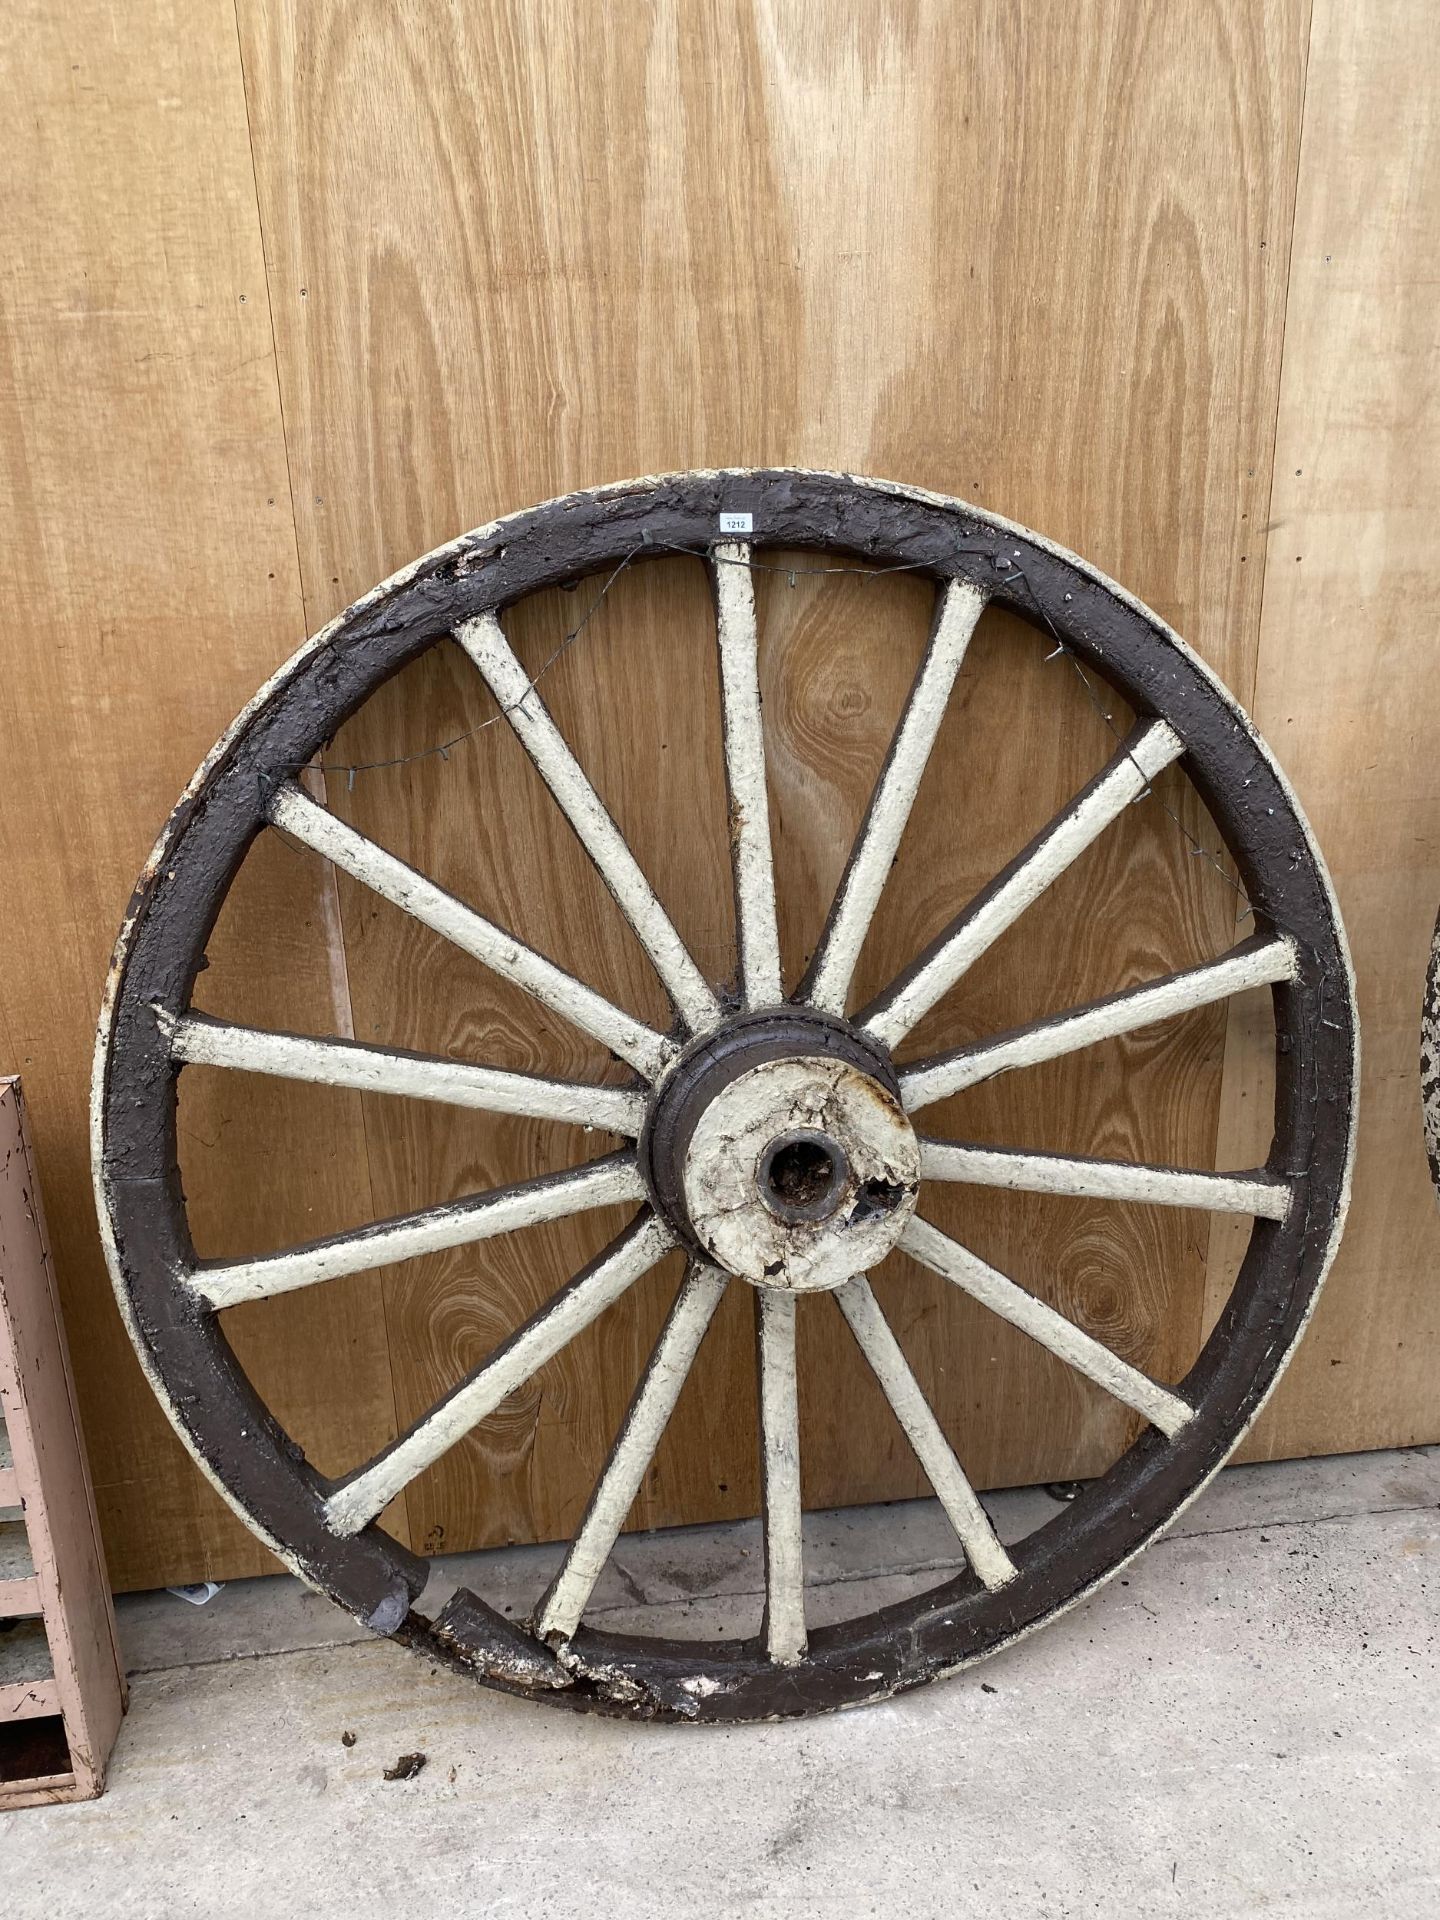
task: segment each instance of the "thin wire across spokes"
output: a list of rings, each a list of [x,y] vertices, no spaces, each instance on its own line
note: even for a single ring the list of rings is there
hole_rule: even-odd
[[[923,954],[858,1015],[859,1024],[878,1041],[893,1048],[1018,918],[1128,806],[1146,792],[1152,779],[1181,756],[1185,744],[1165,721],[1138,723],[1106,768],[940,933]]]
[[[639,940],[692,1033],[704,1035],[720,1023],[721,1011],[716,995],[691,956],[619,830],[555,724],[540,695],[511,648],[494,613],[457,626],[454,637],[472,659]]]

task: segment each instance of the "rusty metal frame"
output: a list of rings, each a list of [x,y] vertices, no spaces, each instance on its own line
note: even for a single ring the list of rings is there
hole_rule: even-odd
[[[638,1718],[734,1722],[871,1701],[965,1666],[1048,1620],[1115,1572],[1193,1498],[1245,1433],[1302,1332],[1344,1223],[1353,1143],[1358,1046],[1349,955],[1324,865],[1284,777],[1231,696],[1158,617],[1072,554],[963,502],[853,476],[776,470],[680,474],[569,496],[463,536],[384,583],[303,648],[252,701],[196,774],[145,869],[120,934],[101,1017],[92,1109],[97,1205],[117,1299],[152,1385],[197,1462],[238,1513],[296,1572],[367,1623],[512,1693]],[[920,1175],[1224,1207],[1256,1217],[1239,1280],[1197,1362],[1173,1388],[1149,1381],[914,1214],[909,1188],[895,1228],[903,1246],[1144,1412],[1150,1424],[1119,1461],[1057,1518],[1009,1550],[1001,1550],[861,1277],[836,1283],[836,1298],[950,1513],[970,1562],[962,1574],[918,1598],[807,1636],[791,1548],[798,1539],[798,1476],[793,1452],[793,1295],[783,1282],[756,1286],[767,1510],[767,1625],[755,1643],[670,1642],[593,1632],[553,1588],[529,1633],[463,1591],[432,1621],[418,1607],[428,1568],[372,1522],[392,1479],[373,1462],[337,1484],[317,1475],[252,1390],[218,1324],[216,1305],[513,1227],[630,1192],[647,1197],[627,1230],[444,1403],[454,1417],[388,1450],[397,1474],[481,1416],[520,1366],[532,1369],[678,1239],[693,1249],[689,1271],[611,1460],[610,1509],[693,1360],[723,1283],[676,1192],[682,1148],[660,1123],[698,1050],[763,1075],[766,1058],[819,1058],[908,1113],[1003,1064],[1020,1066],[1259,982],[1272,986],[1277,1041],[1275,1142],[1265,1168],[1228,1176],[984,1152],[918,1141]],[[218,1273],[195,1258],[176,1166],[176,1086],[180,1065],[253,1045],[190,1014],[190,996],[220,905],[254,837],[278,821],[365,877],[591,1031],[605,1031],[638,1074],[621,1122],[642,1144],[585,1168]],[[649,952],[677,1010],[670,1034],[647,1029],[382,853],[302,795],[293,777],[390,675],[450,635],[475,659]],[[674,550],[708,554],[717,593],[742,971],[733,991],[702,979],[504,642],[501,615],[528,593]],[[933,577],[938,605],[930,646],[797,1007],[778,1008],[768,830],[757,818],[753,608],[736,527],[757,547],[812,548]],[[984,604],[1001,605],[1052,636],[1124,695],[1141,719],[1110,765],[876,1002],[850,1015],[849,978],[970,631]],[[990,939],[1168,762],[1177,759],[1206,802],[1249,896],[1255,935],[1221,961],[894,1073],[888,1052]],[[406,1059],[416,1095],[543,1113],[568,1091],[520,1077]],[[324,1068],[343,1085],[397,1070],[395,1055],[333,1046]],[[593,1509],[570,1553],[581,1586],[614,1518]],[[313,1073],[285,1036],[266,1036],[263,1071]]]

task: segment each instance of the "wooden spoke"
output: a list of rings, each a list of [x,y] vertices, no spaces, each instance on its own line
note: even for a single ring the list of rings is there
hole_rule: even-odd
[[[900,1246],[917,1260],[956,1285],[1172,1437],[1193,1417],[1193,1410],[1182,1399],[1124,1361],[1098,1341],[929,1223],[912,1217],[901,1236]]]
[[[317,1284],[338,1277],[473,1243],[578,1212],[644,1198],[646,1189],[631,1149],[573,1169],[362,1227],[354,1231],[241,1262],[201,1263],[187,1277],[190,1290],[211,1307],[219,1309]]]
[[[421,1099],[500,1114],[546,1119],[636,1137],[644,1124],[645,1104],[641,1094],[625,1089],[564,1082],[339,1039],[320,1039],[226,1024],[195,1013],[178,1020],[158,1009],[156,1017],[169,1036],[172,1059],[361,1091]]]
[[[942,1504],[976,1574],[992,1591],[1012,1579],[1017,1572],[933,1413],[866,1279],[861,1275],[836,1291],[834,1297]]]
[[[519,738],[648,955],[677,1009],[692,1032],[701,1035],[718,1025],[722,1012],[713,990],[699,970],[634,857],[632,851],[570,749],[504,635],[497,617],[491,612],[455,627],[455,638],[477,666]]]
[[[783,993],[759,686],[756,616],[748,544],[726,544],[713,549],[711,575],[716,604],[725,756],[742,999],[751,1010],[780,1003]]]
[[[759,1406],[763,1492],[766,1597],[763,1636],[770,1661],[784,1665],[794,1664],[805,1657],[807,1645],[803,1583],[803,1538],[795,1343],[795,1296],[790,1292],[761,1288],[756,1294]]]
[[[855,967],[911,812],[960,665],[985,603],[985,596],[969,581],[953,580],[939,597],[934,630],[860,829],[800,996],[822,1011],[844,1014]]]
[[[375,1460],[341,1484],[326,1503],[327,1524],[340,1536],[358,1532],[419,1474],[452,1447],[661,1259],[675,1241],[668,1227],[647,1209],[588,1267],[496,1349],[489,1359]]]
[[[921,1143],[921,1174],[927,1178],[983,1185],[1011,1190],[1195,1208],[1284,1220],[1291,1200],[1290,1184],[1261,1170],[1228,1175],[1076,1156],[1056,1156],[925,1139]]]
[[[1014,921],[1076,860],[1124,808],[1147,791],[1150,781],[1184,752],[1183,741],[1166,722],[1156,721],[1137,725],[1110,763],[1028,847],[942,931],[921,956],[858,1016],[860,1026],[885,1045],[894,1047]]]
[[[957,1050],[921,1061],[899,1072],[903,1105],[911,1112],[997,1075],[1057,1058],[1109,1038],[1144,1028],[1250,988],[1295,979],[1298,961],[1295,943],[1288,938],[1260,938],[1245,943],[1223,958],[1034,1022],[1026,1027],[994,1035]]]
[[[503,977],[509,979],[653,1080],[663,1071],[677,1052],[671,1040],[646,1026],[458,900],[338,818],[292,783],[279,788],[266,807],[270,821]]]
[[[696,1261],[690,1264],[643,1378],[633,1398],[600,1481],[595,1487],[582,1524],[536,1614],[535,1632],[548,1641],[568,1640],[578,1628],[596,1583],[644,1478],[729,1279],[716,1267]]]

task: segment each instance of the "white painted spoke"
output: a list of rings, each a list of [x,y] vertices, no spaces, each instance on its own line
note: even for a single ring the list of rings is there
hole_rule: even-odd
[[[202,1263],[186,1277],[191,1290],[211,1307],[220,1309],[468,1244],[582,1211],[645,1198],[646,1189],[631,1149],[570,1170],[366,1226],[351,1232],[241,1262]]]
[[[716,605],[730,827],[743,1005],[752,1010],[780,1003],[783,994],[759,684],[756,614],[748,544],[716,546],[711,567]]]
[[[975,1572],[987,1588],[993,1591],[1015,1577],[1015,1568],[930,1407],[866,1279],[862,1275],[837,1290],[834,1297],[945,1510]]]
[[[578,1628],[596,1583],[634,1501],[729,1279],[716,1267],[694,1261],[689,1268],[578,1531],[538,1611],[535,1630],[544,1640],[568,1640]]]
[[[968,581],[954,580],[939,599],[935,628],[852,850],[801,996],[822,1011],[844,1014],[856,964],[907,823],[963,657],[986,601],[982,592]]]
[[[944,1233],[915,1216],[907,1223],[899,1244],[907,1253],[960,1288],[1172,1437],[1193,1417],[1193,1409],[1178,1396],[1149,1378],[1053,1309],[1006,1277]]]
[[[1037,1021],[1021,1029],[991,1036],[950,1053],[921,1061],[900,1072],[902,1101],[911,1112],[1002,1073],[1037,1064],[1163,1021],[1250,988],[1295,979],[1299,959],[1293,940],[1284,938],[1248,942],[1220,959]]]
[[[326,1521],[337,1534],[352,1535],[376,1517],[415,1477],[457,1443],[659,1261],[675,1242],[668,1228],[648,1209],[595,1261],[495,1350],[490,1358],[380,1456],[337,1488],[326,1504]]]
[[[1155,776],[1184,753],[1183,743],[1165,721],[1138,725],[1103,772],[988,886],[950,924],[916,962],[859,1015],[860,1025],[883,1044],[894,1047],[999,937],[1053,883],[1130,803],[1142,796]]]
[[[1292,1192],[1289,1183],[1262,1171],[1222,1174],[1074,1156],[1057,1156],[925,1139],[921,1143],[921,1175],[926,1178],[983,1185],[1018,1191],[1194,1208],[1282,1220],[1288,1212]]]
[[[715,994],[696,965],[613,820],[559,730],[504,635],[497,617],[492,612],[460,625],[454,636],[479,669],[501,708],[649,956],[671,998],[692,1032],[701,1035],[719,1025],[721,1010]]]
[[[590,1035],[652,1080],[662,1073],[677,1051],[671,1041],[626,1013],[349,826],[293,784],[280,787],[267,808],[272,823],[325,858]]]
[[[795,1296],[790,1292],[761,1287],[756,1294],[759,1403],[763,1490],[766,1598],[764,1632],[767,1655],[775,1664],[792,1665],[803,1659],[807,1646],[803,1583],[803,1545],[795,1339]]]
[[[362,1091],[420,1099],[500,1114],[552,1120],[637,1137],[644,1123],[646,1102],[636,1091],[559,1081],[337,1039],[318,1039],[227,1024],[193,1013],[177,1020],[157,1009],[157,1019],[169,1036],[171,1056],[177,1060]]]

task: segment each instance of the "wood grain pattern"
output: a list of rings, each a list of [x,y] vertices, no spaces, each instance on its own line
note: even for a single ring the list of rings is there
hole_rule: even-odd
[[[1016,623],[988,614],[976,635],[886,895],[892,918],[879,924],[863,958],[857,999],[881,985],[1109,756],[1114,735],[1067,663],[1046,661],[1046,645]],[[1192,860],[1172,821],[1158,808],[1138,808],[1064,877],[909,1038],[903,1054],[913,1058],[1219,952],[1229,942],[1236,895],[1216,869]],[[1180,1377],[1198,1346],[1205,1244],[1203,1215],[941,1187],[927,1189],[921,1211],[1135,1362],[1165,1378]],[[1124,1409],[900,1255],[881,1269],[877,1289],[922,1381],[981,1485],[1054,1476],[1060,1458],[1077,1474],[1099,1470],[1133,1430]],[[1066,1150],[1209,1166],[1223,1015],[1212,1010],[971,1091],[926,1110],[924,1127],[943,1137]],[[879,1498],[914,1470],[893,1429],[868,1411],[863,1425],[886,1433],[886,1454],[854,1444],[855,1407],[878,1405],[851,1346],[831,1317],[811,1311],[805,1327],[813,1417],[826,1436],[808,1462],[816,1503],[843,1500],[858,1473]],[[1110,695],[1104,708],[1123,729],[1129,714]],[[1213,846],[1214,832],[1196,811],[1189,824]],[[1178,781],[1157,788],[1172,805],[1182,800]],[[1016,712],[1027,716],[1022,731],[1006,726]]]
[[[1349,1246],[1308,1348],[1254,1444],[1270,1453],[1431,1437],[1433,1219],[1412,1105],[1421,938],[1439,890],[1423,632],[1410,617],[1434,574],[1434,415],[1424,279],[1439,199],[1420,0],[1393,0],[1353,21],[1327,0],[1311,28],[1307,1],[946,7],[935,0],[845,10],[832,0],[627,0],[589,12],[546,0],[216,0],[124,20],[101,0],[9,9],[0,84],[18,236],[0,267],[0,458],[16,585],[7,671],[0,1045],[27,1074],[112,1570],[121,1585],[257,1570],[266,1560],[197,1478],[152,1407],[109,1304],[89,1212],[83,1097],[91,1025],[112,933],[153,835],[208,742],[301,636],[389,571],[459,529],[573,486],[670,467],[786,461],[881,472],[974,498],[1077,548],[1158,608],[1259,712],[1334,858],[1359,957],[1367,1034],[1366,1139]],[[200,999],[209,1010],[516,1066],[604,1076],[612,1062],[305,853],[266,842],[219,926]],[[708,596],[700,564],[669,560],[627,573],[545,682],[546,697],[704,967],[734,966]],[[189,1070],[184,1164],[206,1249],[242,1252],[559,1164],[605,1146],[574,1132]],[[611,1230],[598,1216],[242,1311],[229,1325],[259,1383],[323,1469],[358,1459],[427,1405]],[[761,576],[762,661],[789,978],[812,946],[924,638],[928,589],[779,572]],[[1107,756],[1108,731],[1065,664],[996,616],[978,634],[857,983],[870,992]],[[649,1019],[664,1013],[651,971],[503,724],[449,756],[329,784],[339,811]],[[1234,893],[1148,804],[1092,851],[913,1038],[915,1052],[1221,951],[1234,936]],[[1249,1008],[1209,1012],[956,1097],[928,1123],[978,1140],[1217,1164],[1246,1161],[1246,1116],[1260,1106]],[[391,1524],[431,1550],[571,1528],[676,1282],[672,1261],[422,1480]],[[1212,1314],[1231,1243],[1199,1215],[947,1191],[932,1215],[1142,1365],[1178,1372]],[[896,1260],[877,1290],[970,1471],[983,1485],[1090,1472],[1124,1438],[1124,1417],[1017,1335]],[[644,1524],[753,1511],[756,1497],[750,1302],[732,1288],[631,1517]],[[807,1499],[862,1499],[921,1490],[909,1453],[827,1302],[800,1312],[804,1404]],[[337,765],[411,752],[494,714],[477,674],[450,648],[402,675],[334,744]],[[594,582],[517,612],[511,638],[532,667],[578,622]],[[1170,776],[1160,790],[1202,840],[1209,826]],[[1287,332],[1286,289],[1297,166],[1302,179]]]
[[[258,1572],[273,1562],[195,1473],[143,1380],[110,1298],[90,1204],[86,1107],[94,1022],[112,942],[137,872],[178,793],[217,734],[303,634],[292,516],[233,15],[221,4],[150,9],[143,22],[98,0],[7,8],[0,65],[0,144],[12,238],[0,264],[0,493],[9,567],[0,818],[0,1065],[24,1071],[112,1578],[120,1587]],[[370,1202],[357,1109],[320,1131],[306,1102],[272,1089],[260,1129],[252,1089],[195,1085],[188,1100],[186,1169],[205,1232],[244,1234],[263,1194],[283,1223],[317,1214],[363,1215]],[[342,1296],[284,1313],[244,1347],[261,1388],[300,1412],[304,1396],[324,1395],[321,1446],[363,1446],[394,1421],[384,1330]],[[315,892],[266,850],[216,936],[217,977],[234,957],[240,1002],[281,1020],[288,1005],[330,1007],[333,996]],[[289,925],[295,944],[277,956],[268,933]]]
[[[1334,874],[1355,957],[1364,1059],[1359,1150],[1348,1234],[1304,1345],[1248,1446],[1256,1458],[1432,1441],[1440,1322],[1434,1278],[1440,1259],[1440,1229],[1419,1119],[1418,1013],[1440,880],[1440,759],[1435,752],[1436,686],[1430,613],[1440,576],[1440,415],[1434,271],[1440,240],[1440,133],[1435,114],[1435,12],[1421,0],[1390,0],[1362,11],[1319,0],[1312,33],[1255,706],[1257,721],[1282,754]],[[1231,1030],[1222,1139],[1244,1147],[1257,1055],[1250,1030],[1239,1024]],[[1231,1253],[1218,1241],[1217,1284]]]
[[[572,484],[665,467],[790,459],[896,473],[981,499],[1075,544],[1142,591],[1242,687],[1252,678],[1260,586],[1245,528],[1265,504],[1304,57],[1304,8],[1124,10],[897,7],[622,5],[600,21],[553,6],[317,6],[250,0],[239,12],[308,610],[316,621],[396,564],[459,528]],[[729,973],[733,934],[718,801],[714,668],[700,566],[666,562],[625,577],[544,691],[703,965]],[[762,643],[789,975],[812,943],[922,643],[930,595],[914,582],[848,583],[763,578]],[[864,957],[874,987],[1107,756],[1105,726],[1027,633],[996,631],[979,648],[892,880],[891,922]],[[497,728],[448,758],[360,778],[335,801],[357,822],[649,1018],[659,1013],[654,979],[512,740]],[[1230,942],[1235,897],[1155,811],[1113,836],[917,1038],[967,1032],[1218,951]],[[417,1538],[448,1545],[561,1531],[577,1512],[664,1302],[657,1282],[416,1486]],[[939,1201],[987,1252],[1151,1366],[1181,1366],[1198,1339],[1204,1292],[1204,1224],[1149,1211],[964,1195]],[[983,1481],[1083,1470],[1120,1442],[1123,1420],[1006,1329],[978,1324],[933,1281],[900,1271],[882,1287],[918,1368]],[[1106,1048],[1091,1075],[1067,1062],[944,1113],[980,1138],[1212,1160],[1223,1015]],[[580,1047],[393,913],[340,890],[358,1032],[507,1064],[597,1070]],[[416,1413],[595,1242],[571,1225],[390,1277],[386,1295],[402,1411]],[[726,1303],[635,1517],[691,1520],[754,1506],[753,1413],[745,1328]],[[368,1115],[372,1173],[384,1210],[547,1165],[579,1149],[565,1134],[440,1115]],[[802,1338],[843,1374],[807,1397],[807,1496],[842,1499],[919,1489],[913,1465],[824,1304],[802,1316]],[[335,743],[338,764],[406,753],[486,717],[484,692],[452,655],[405,675]],[[514,621],[526,660],[543,660],[590,583]]]
[[[336,741],[336,757],[383,758],[399,733],[421,744],[485,728],[447,760],[434,756],[363,782],[335,800],[362,827],[642,1017],[668,1025],[668,1009],[648,962],[509,728],[474,668],[455,647],[401,675]],[[724,975],[734,966],[710,592],[700,566],[675,562],[624,575],[586,624],[583,638],[541,679],[546,699],[700,962]],[[484,1512],[493,1538],[531,1537],[536,1510],[577,1520],[679,1275],[673,1260],[571,1347],[411,1490],[418,1538],[432,1546],[471,1538],[467,1516]],[[566,1077],[609,1077],[618,1070],[600,1048],[484,973],[405,917],[346,888],[341,894],[358,1035]],[[602,1245],[622,1218],[613,1211],[408,1265],[385,1282],[402,1420],[415,1418]],[[619,1143],[579,1137],[573,1129],[403,1107],[370,1124],[376,1200],[383,1213],[562,1166]],[[510,637],[533,672],[595,601],[589,581],[574,593],[540,596],[509,620]],[[671,1436],[648,1476],[646,1496],[691,1472],[741,1513],[754,1475],[743,1445],[728,1473]],[[707,1338],[707,1365],[718,1351],[749,1360],[749,1329],[723,1314]],[[685,1511],[684,1490],[673,1491],[658,1511]],[[636,716],[629,729],[614,728],[616,706]],[[695,1420],[688,1396],[678,1420]]]

